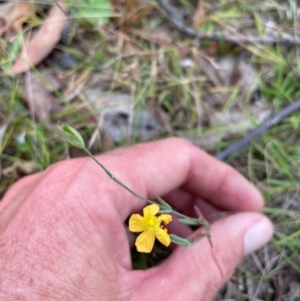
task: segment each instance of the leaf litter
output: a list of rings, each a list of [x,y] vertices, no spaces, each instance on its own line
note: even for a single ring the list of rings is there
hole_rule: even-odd
[[[93,108],[100,121],[100,128],[105,131],[115,143],[117,143],[130,140],[134,131],[136,136],[136,137],[143,141],[146,141],[156,137],[163,132],[163,126],[159,120],[153,115],[149,108],[144,108],[140,111],[136,110],[132,97],[128,94],[105,93],[104,91],[95,88],[87,91],[84,94],[86,98]],[[140,115],[138,119],[136,115]],[[135,132],[136,128],[138,132]]]
[[[17,160],[19,161],[15,161],[11,166],[7,167],[2,170],[2,176],[6,177],[10,177],[14,174],[18,174],[18,178],[19,176],[23,176],[35,173],[39,171],[41,169],[40,168],[39,164],[33,161],[25,161]]]
[[[11,42],[15,39],[17,35],[21,33],[23,24],[29,19],[34,18],[37,6],[37,5],[33,3],[27,2],[16,2],[14,3],[9,2],[5,3],[0,3],[0,36],[3,36],[6,41]]]
[[[12,67],[8,72],[11,75],[16,75],[25,72],[34,66],[35,66],[44,60],[51,52],[57,44],[61,38],[62,31],[67,24],[68,19],[65,13],[65,8],[62,2],[59,1],[60,5],[53,5],[50,10],[48,15],[39,29],[35,35],[24,45],[18,58]]]
[[[35,74],[27,75],[20,85],[19,89],[23,96],[23,98],[27,105],[28,106],[31,118],[34,119],[37,117],[42,121],[48,123],[50,116],[61,110],[62,108],[60,100],[54,95],[54,92],[60,90],[62,87],[62,81],[59,80],[59,75],[53,71],[52,73],[46,70],[40,70],[40,74]]]
[[[199,0],[198,3],[197,7],[192,19],[193,26],[200,26],[204,23],[206,15],[206,9],[205,11],[203,0]]]

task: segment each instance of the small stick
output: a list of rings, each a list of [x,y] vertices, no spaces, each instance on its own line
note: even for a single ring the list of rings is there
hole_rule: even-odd
[[[238,141],[219,153],[215,156],[218,160],[224,161],[230,157],[232,155],[236,153],[245,147],[251,142],[255,139],[262,135],[262,134],[270,128],[276,125],[291,114],[296,111],[300,109],[300,98],[296,100],[292,103],[292,104],[282,109],[278,112],[272,115],[256,129],[245,137]]]
[[[222,41],[233,44],[237,44],[242,43],[247,44],[251,43],[272,44],[282,44],[291,46],[294,45],[300,45],[300,40],[296,40],[287,38],[265,37],[267,36],[262,37],[258,36],[247,36],[235,35],[229,36],[224,34],[216,33],[201,33],[189,26],[185,23],[182,14],[178,10],[171,5],[167,3],[167,0],[157,0],[162,9],[163,9],[170,20],[177,26],[180,31],[188,36],[195,38],[200,41],[201,40],[205,40]]]

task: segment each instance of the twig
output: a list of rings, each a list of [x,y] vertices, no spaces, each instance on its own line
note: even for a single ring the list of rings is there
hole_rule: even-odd
[[[255,139],[260,136],[267,130],[272,127],[276,125],[280,122],[285,118],[294,112],[300,109],[300,98],[294,102],[290,105],[282,109],[278,112],[274,114],[271,115],[264,123],[252,132],[248,134],[248,135],[237,142],[231,145],[227,148],[216,155],[216,158],[223,161],[225,160],[242,149]]]
[[[170,20],[176,25],[181,32],[200,41],[200,40],[204,40],[223,41],[229,43],[235,44],[242,43],[246,44],[253,43],[269,44],[273,44],[278,43],[276,44],[295,45],[300,45],[300,40],[297,40],[285,38],[279,38],[267,36],[262,37],[258,36],[247,36],[235,35],[229,36],[224,34],[216,33],[201,33],[186,24],[183,18],[183,14],[174,7],[166,2],[169,0],[157,0],[161,7],[165,12]]]

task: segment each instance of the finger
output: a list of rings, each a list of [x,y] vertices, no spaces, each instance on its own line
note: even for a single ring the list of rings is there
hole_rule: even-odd
[[[240,174],[230,166],[214,158],[185,140],[177,138],[171,138],[159,141],[137,145],[133,147],[115,152],[99,158],[103,160],[103,163],[130,187],[143,196],[152,198],[156,195],[164,195],[179,187],[181,187],[219,207],[232,211],[260,211],[263,205],[263,200],[259,192]],[[115,204],[123,219],[125,219],[132,211],[137,209],[145,204],[121,190],[117,189],[118,193],[121,197],[115,200]]]
[[[1,214],[0,223],[0,233],[3,232],[6,227],[11,220],[13,216],[17,213],[21,205],[24,201],[31,188],[34,184],[35,180],[38,176],[38,175],[33,175],[25,177],[20,180],[10,188],[3,198],[0,203],[0,216]]]
[[[166,261],[160,266],[150,270],[143,282],[143,286],[140,291],[146,290],[152,287],[161,288],[161,290],[156,290],[152,296],[152,300],[163,299],[162,292],[163,291],[168,300],[210,300],[218,289],[228,280],[233,273],[236,267],[245,255],[259,248],[269,240],[273,231],[273,227],[270,221],[265,217],[258,213],[238,213],[218,221],[211,227],[211,233],[214,247],[211,248],[207,239],[204,239],[185,251],[182,247],[178,247]]]
[[[98,158],[116,177],[142,196],[152,198],[156,195],[164,195],[179,187],[209,201],[213,205],[233,211],[254,211],[262,209],[263,201],[261,195],[245,178],[227,164],[220,162],[185,140],[177,138],[171,138],[154,142],[141,144],[98,156]],[[110,208],[114,207],[123,221],[127,218],[129,214],[143,207],[145,203],[133,196],[122,187],[115,183],[89,158],[80,158],[56,164],[51,167],[39,177],[39,185],[49,186],[54,189],[53,200],[59,200],[60,196],[68,192],[68,197],[63,200],[72,203],[75,199],[82,200],[89,196],[84,205],[90,208],[99,208],[102,212],[104,207],[108,213]]]
[[[33,174],[35,175],[31,175],[24,177],[16,182],[6,193],[3,198],[0,202],[0,212],[2,209],[6,204],[19,197],[24,197],[26,191],[28,191],[35,181],[39,176],[39,174]]]

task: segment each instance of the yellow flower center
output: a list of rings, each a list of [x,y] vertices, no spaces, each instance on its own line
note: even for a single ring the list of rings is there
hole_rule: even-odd
[[[158,226],[157,218],[154,216],[149,215],[149,216],[144,217],[144,219],[145,227],[150,228],[156,228],[154,227]]]

